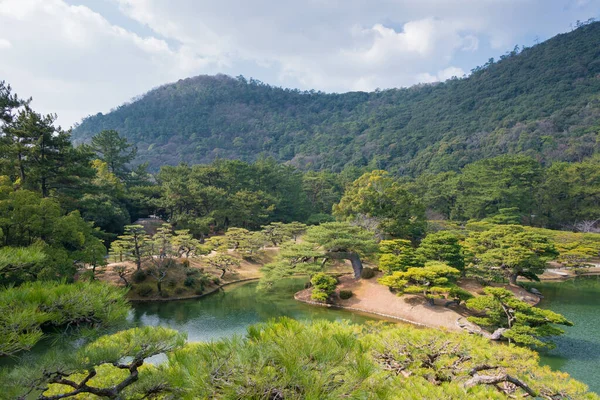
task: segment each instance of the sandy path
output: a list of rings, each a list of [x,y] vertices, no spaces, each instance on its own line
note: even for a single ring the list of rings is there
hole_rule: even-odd
[[[441,328],[452,331],[462,331],[457,322],[459,318],[464,325],[465,321],[463,317],[467,315],[458,307],[449,308],[439,304],[431,307],[421,296],[407,295],[400,297],[393,293],[386,287],[377,283],[377,277],[367,280],[363,279],[356,281],[350,276],[341,276],[338,289],[352,290],[353,295],[350,299],[344,300],[337,298],[335,304],[344,307],[352,308],[371,313],[387,315],[430,327]],[[298,293],[297,300],[310,300],[310,289]]]

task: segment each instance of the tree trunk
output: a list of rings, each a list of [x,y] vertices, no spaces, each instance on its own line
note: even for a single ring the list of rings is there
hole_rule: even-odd
[[[220,279],[222,279],[226,273],[226,269],[222,269],[222,273],[221,274]]]
[[[509,277],[509,281],[510,285],[515,286],[517,286],[517,279],[519,275],[518,273],[511,273]]]
[[[337,259],[350,260],[354,271],[354,275],[355,279],[360,279],[363,268],[362,263],[358,254],[354,252],[330,252],[326,254],[327,258]]]

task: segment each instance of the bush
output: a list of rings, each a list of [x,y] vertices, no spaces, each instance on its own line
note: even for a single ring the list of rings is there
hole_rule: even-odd
[[[374,277],[375,276],[375,272],[372,268],[366,267],[362,270],[361,274],[361,278],[364,279],[370,279]]]
[[[184,259],[182,262],[182,266],[187,269],[188,267],[189,269],[190,263],[188,259]]]
[[[161,294],[160,292],[160,297],[163,298],[169,298],[171,296],[169,291],[165,290],[162,290]]]
[[[184,281],[184,285],[187,287],[194,287],[196,284],[196,279],[190,276],[187,276]]]
[[[221,281],[220,278],[216,277],[215,277],[213,278],[212,279],[212,283],[216,284],[214,285],[219,285]]]
[[[185,271],[187,277],[188,276],[197,276],[203,271],[198,269],[192,268]]]
[[[348,290],[340,290],[339,295],[340,299],[345,300],[351,298],[353,295],[352,291]]]
[[[329,296],[326,292],[320,289],[318,289],[314,288],[312,293],[311,295],[311,299],[312,299],[319,302],[325,302],[328,300]]]
[[[146,284],[145,285],[141,285],[137,287],[136,292],[139,296],[143,297],[147,297],[151,295],[154,291],[154,290],[153,286]]]
[[[144,282],[147,276],[146,273],[142,270],[136,270],[132,275],[132,279],[134,283],[139,283]]]
[[[175,290],[175,294],[180,295],[184,293],[185,293],[186,289],[182,287],[177,287]]]
[[[177,280],[172,278],[171,278],[166,281],[166,285],[171,288],[175,288],[177,285]]]
[[[204,287],[201,286],[201,287],[196,288],[194,293],[197,295],[199,295],[203,294],[204,290]]]

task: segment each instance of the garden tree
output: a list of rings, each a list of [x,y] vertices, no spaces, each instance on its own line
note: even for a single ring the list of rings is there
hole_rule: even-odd
[[[322,272],[318,272],[312,276],[310,281],[313,288],[311,295],[311,299],[321,302],[326,302],[331,294],[334,292],[337,284],[337,280],[333,277],[326,274]]]
[[[481,269],[482,274],[494,277],[503,277],[508,279],[511,284],[516,285],[517,279],[520,276],[533,280],[539,280],[537,275],[543,273],[549,260],[556,258],[559,254],[551,239],[547,236],[527,230],[522,225],[497,225],[490,229],[482,232],[473,232],[465,239],[465,244],[473,255],[474,270]]]
[[[262,227],[262,232],[266,240],[270,242],[275,246],[276,246],[282,242],[291,238],[291,232],[287,228],[286,224],[279,222],[273,222],[268,225]]]
[[[536,188],[540,183],[543,177],[543,172],[539,162],[532,158],[526,156],[505,155],[492,158],[484,159],[468,165],[462,170],[457,183],[457,194],[455,208],[461,212],[455,212],[456,217],[468,219],[479,219],[496,214],[500,209],[517,208],[528,224],[532,225],[531,215],[536,214],[535,204],[536,200]]]
[[[264,235],[260,232],[248,232],[239,243],[236,252],[242,255],[246,259],[252,259],[257,256],[261,249],[265,244],[265,239]]]
[[[243,242],[247,240],[251,234],[249,230],[242,228],[233,227],[228,229],[225,233],[225,245],[227,249],[237,250]]]
[[[221,399],[231,398],[314,399],[330,400],[343,398],[420,399],[454,399],[501,400],[530,397],[561,400],[576,399],[597,400],[598,396],[581,383],[560,372],[539,366],[539,356],[529,349],[512,346],[498,346],[477,335],[460,334],[396,325],[378,325],[374,327],[322,320],[304,322],[283,318],[249,327],[245,335],[235,340],[225,339],[208,343],[190,344],[169,354],[169,362],[156,369],[140,370],[139,379],[122,396],[126,398],[148,398],[148,388],[155,388],[155,395],[188,399],[200,398]],[[9,390],[19,389],[26,374],[21,371],[11,371],[7,378],[17,384]],[[156,383],[152,376],[162,377],[162,394],[155,384],[144,383],[145,379]],[[108,339],[101,342],[113,348]],[[98,380],[103,375],[98,367]],[[115,343],[129,348],[119,340]]]
[[[125,266],[119,265],[121,266],[115,266],[113,269],[117,274],[127,288],[131,287],[131,285],[126,276],[127,274],[127,269]]]
[[[222,271],[220,278],[221,280],[227,272],[233,273],[235,267],[240,267],[240,261],[232,256],[225,254],[220,254],[220,253],[213,256],[207,258],[206,261],[212,268],[218,269]]]
[[[188,258],[192,256],[197,256],[209,253],[209,249],[205,246],[201,244],[199,240],[195,239],[187,229],[183,230],[176,230],[171,240],[173,248],[178,255],[180,257],[184,256]]]
[[[278,259],[271,263],[264,265],[260,269],[262,273],[258,287],[260,289],[269,289],[278,281],[296,275],[312,275],[321,271],[323,266],[321,260],[323,256],[323,250],[311,243],[289,241],[282,244],[278,255]]]
[[[151,255],[148,259],[150,262],[146,272],[155,279],[159,295],[163,295],[162,287],[162,283],[166,278],[170,269],[175,263],[175,259],[178,255],[173,245],[173,236],[171,224],[163,224],[156,232],[153,236],[150,242],[151,251]]]
[[[71,398],[80,398],[88,395],[99,398],[113,399],[154,397],[157,393],[166,392],[165,382],[153,374],[155,367],[144,368],[146,359],[156,355],[167,353],[183,347],[187,335],[165,327],[142,327],[129,329],[101,337],[77,350],[70,360],[64,363],[47,361],[46,368],[41,372],[28,377],[30,381],[24,394],[19,399],[35,397],[39,400],[53,400]],[[135,394],[131,392],[132,385],[135,389]]]
[[[97,329],[117,324],[125,319],[129,309],[124,290],[110,285],[93,282],[78,282],[71,284],[43,281],[25,283],[18,287],[8,287],[0,292],[0,356],[14,355],[18,352],[31,349],[44,335],[43,327],[55,327],[59,328],[85,326]]]
[[[305,242],[311,244],[317,249],[321,251],[322,266],[330,259],[337,260],[349,260],[352,265],[356,279],[360,278],[363,267],[360,256],[371,256],[378,248],[371,232],[366,231],[360,227],[351,225],[343,222],[331,222],[308,228],[303,238]]]
[[[122,179],[126,177],[129,172],[127,165],[136,157],[137,149],[134,145],[129,143],[125,137],[120,136],[118,132],[114,130],[103,130],[91,138],[91,148],[99,157],[103,161],[107,164],[111,173]]]
[[[50,196],[53,189],[59,193],[68,194],[81,187],[85,182],[93,177],[94,172],[89,163],[92,155],[85,147],[73,148],[70,139],[70,134],[54,126],[56,115],[50,115],[42,116],[26,106],[18,114],[9,126],[3,128],[2,145],[3,150],[2,155],[5,160],[2,164],[9,166],[5,169],[8,176],[14,177],[22,187],[38,191],[45,197]]]
[[[307,229],[307,225],[303,223],[295,221],[285,224],[285,228],[287,231],[291,236],[294,241],[297,241],[298,237],[303,234],[306,230]]]
[[[391,240],[383,240],[379,242],[379,269],[387,275],[391,274],[396,271],[404,271],[410,267],[420,267],[424,266],[425,260],[420,254],[418,254],[410,241],[403,239],[395,239]]]
[[[467,319],[490,330],[493,338],[503,338],[511,342],[534,347],[548,347],[552,348],[555,346],[551,341],[541,339],[553,336],[560,335],[565,332],[555,326],[555,324],[569,326],[574,325],[563,316],[552,311],[538,308],[516,298],[511,291],[499,287],[485,287],[485,296],[478,296],[468,300],[466,305],[473,310],[483,313],[483,316],[472,316]]]
[[[118,239],[111,244],[110,253],[117,258],[118,258],[119,262],[126,261],[133,261],[136,265],[136,270],[141,270],[144,260],[152,255],[152,250],[150,237],[146,232],[142,225],[126,225],[124,234],[118,237]]]
[[[401,294],[406,293],[423,295],[433,306],[435,298],[451,298],[458,303],[471,297],[470,293],[460,288],[455,284],[460,275],[460,271],[441,262],[431,261],[426,263],[424,267],[415,267],[409,268],[405,271],[398,271],[394,272],[390,275],[380,278],[379,282],[384,285],[396,290]]]
[[[460,243],[460,238],[456,235],[447,231],[441,231],[428,234],[421,242],[416,252],[427,260],[433,260],[443,262],[450,266],[459,270],[460,271],[464,271],[465,267],[465,263],[462,245]]]
[[[426,224],[424,208],[418,200],[385,171],[377,170],[365,174],[352,183],[347,189],[339,203],[333,206],[333,213],[336,217],[348,221],[360,221],[364,218],[373,219],[376,223],[376,229],[380,234],[400,238],[416,240],[424,235]]]
[[[42,263],[46,260],[47,256],[43,250],[43,246],[39,245],[34,245],[27,247],[0,247],[0,284],[5,285],[12,283],[18,283],[37,278],[32,272],[40,270]]]

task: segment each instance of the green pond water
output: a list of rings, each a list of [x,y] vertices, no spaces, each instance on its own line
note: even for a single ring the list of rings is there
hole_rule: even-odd
[[[593,277],[583,277],[563,282],[543,283],[532,285],[541,291],[544,297],[538,307],[547,308],[564,315],[574,323],[574,327],[565,327],[566,334],[553,340],[557,345],[556,349],[541,352],[541,362],[554,369],[567,372],[574,378],[586,383],[593,392],[600,393],[600,276]]]

